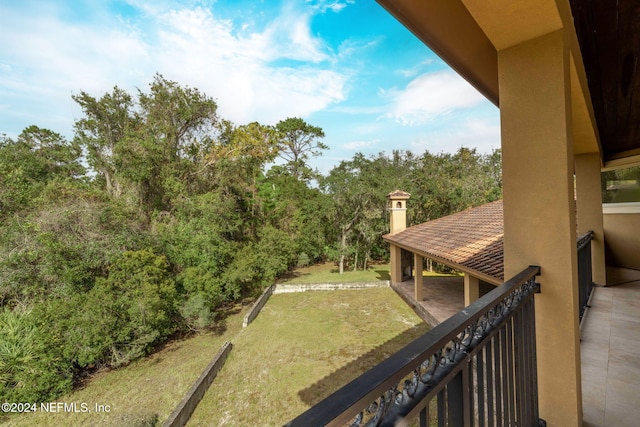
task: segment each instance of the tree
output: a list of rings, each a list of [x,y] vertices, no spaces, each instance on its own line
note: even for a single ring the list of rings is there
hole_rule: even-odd
[[[117,87],[98,100],[84,92],[72,97],[83,109],[85,117],[75,123],[77,140],[86,150],[89,164],[100,177],[104,179],[107,192],[112,198],[119,198],[125,195],[139,204],[144,214],[148,216],[155,210],[165,210],[170,208],[172,199],[185,191],[197,169],[197,164],[208,152],[218,119],[217,114],[217,105],[213,99],[192,88],[183,87],[156,73],[148,94],[138,90],[137,99]]]
[[[329,149],[327,145],[320,141],[325,135],[321,128],[306,123],[303,119],[293,117],[279,122],[275,127],[280,134],[280,148],[279,157],[286,161],[286,166],[290,173],[298,179],[302,179],[306,180],[311,178],[312,173],[307,163],[310,156],[319,156],[323,150]]]
[[[137,129],[140,122],[140,118],[135,111],[135,106],[132,97],[125,91],[115,86],[112,92],[108,93],[97,99],[82,91],[77,95],[72,95],[73,100],[81,106],[85,117],[75,122],[76,142],[85,149],[89,166],[104,180],[107,193],[112,197],[119,198],[123,193],[123,177],[120,176],[116,151],[117,145],[123,141]]]
[[[78,178],[84,175],[85,171],[84,167],[80,164],[81,152],[80,146],[74,142],[70,143],[60,134],[34,125],[31,125],[23,130],[18,138],[18,142],[23,142],[42,160],[44,171],[49,179],[56,177],[73,179]]]
[[[340,274],[344,272],[346,259],[349,253],[354,247],[349,245],[349,239],[354,235],[358,236],[357,229],[360,224],[364,235],[370,235],[370,230],[364,230],[375,225],[375,218],[384,218],[384,194],[375,183],[375,176],[369,173],[371,169],[372,160],[366,158],[358,152],[351,161],[344,161],[334,168],[322,183],[323,190],[330,195],[334,203],[332,214],[335,229],[339,230],[338,256]],[[377,232],[381,233],[385,228],[378,228]]]
[[[0,217],[27,207],[37,198],[50,182],[73,181],[84,175],[85,171],[80,162],[81,150],[79,146],[69,142],[61,135],[55,132],[32,125],[24,129],[15,141],[5,136],[0,136]]]
[[[297,263],[303,265],[324,260],[325,248],[330,240],[331,232],[331,224],[328,217],[332,203],[329,196],[323,193],[317,188],[310,188],[306,182],[297,179],[288,173],[282,165],[274,165],[260,181],[259,188],[259,195],[262,205],[261,211],[263,224],[272,226],[287,233],[294,242],[297,255]]]
[[[209,149],[218,119],[216,101],[194,88],[184,87],[157,74],[151,84],[149,94],[138,90],[138,100],[142,125],[136,133],[136,138],[122,145],[120,150],[124,173],[137,185],[142,205],[148,214],[155,210],[167,210],[171,208],[173,199],[188,193],[190,182],[198,167],[197,162]]]

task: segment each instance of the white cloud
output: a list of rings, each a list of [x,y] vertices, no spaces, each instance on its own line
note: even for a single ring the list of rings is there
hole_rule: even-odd
[[[461,147],[475,148],[482,153],[490,153],[493,149],[497,149],[501,147],[500,125],[477,119],[470,119],[463,122],[461,126],[454,126],[451,123],[445,130],[430,132],[412,141],[410,145],[412,150],[419,153],[427,150],[432,153],[447,152],[455,152]]]
[[[188,9],[169,3],[162,5],[136,1],[130,3],[141,11],[140,21],[132,22],[94,10],[92,17],[72,22],[62,18],[65,14],[53,6],[41,10],[37,8],[29,11],[0,7],[0,39],[7,41],[0,46],[0,93],[10,93],[10,98],[3,99],[3,104],[10,104],[12,110],[25,112],[29,108],[20,105],[34,102],[30,97],[40,97],[52,113],[43,118],[42,110],[29,121],[68,134],[78,110],[69,96],[82,90],[99,97],[117,85],[131,92],[138,88],[145,90],[156,71],[181,84],[195,87],[217,100],[221,116],[238,123],[253,121],[274,123],[289,116],[305,116],[345,99],[348,75],[334,68],[332,53],[319,38],[311,34],[309,10],[298,11],[288,6],[262,30],[249,33],[245,30],[237,32],[233,22],[217,18],[211,10],[200,7]],[[13,118],[2,119],[0,126],[18,121],[16,112]],[[54,114],[70,104],[70,110],[53,120]],[[294,67],[285,61],[296,61]]]
[[[380,106],[347,106],[342,105],[331,108],[331,112],[341,113],[351,115],[365,115],[380,114],[384,111],[384,107]]]
[[[396,70],[396,73],[402,76],[407,78],[415,76],[419,74],[423,70],[425,66],[429,66],[435,62],[435,59],[430,58],[410,68]]]
[[[305,116],[344,99],[347,75],[311,64],[326,56],[319,50],[318,43],[305,36],[310,30],[300,26],[293,28],[290,36],[283,35],[283,27],[280,22],[269,26],[265,32],[238,36],[233,36],[231,23],[215,20],[211,12],[201,9],[187,11],[171,12],[171,16],[162,20],[168,24],[161,33],[158,50],[160,69],[167,73],[166,77],[190,84],[217,98],[221,113],[225,117],[237,122],[244,122],[256,120],[267,123],[274,123],[289,116]],[[273,62],[280,59],[294,59],[307,62],[297,67],[273,66]]]
[[[343,144],[342,143],[342,148],[346,149],[347,150],[357,150],[365,148],[369,148],[378,144],[381,141],[378,139],[373,139],[375,140],[355,141],[350,142]]]
[[[449,113],[455,110],[469,108],[477,105],[486,99],[468,83],[454,72],[447,70],[423,74],[411,81],[403,90],[393,89],[380,92],[381,96],[391,99],[391,106],[389,110],[383,117],[392,119],[404,125],[413,126],[428,123],[438,117]]]
[[[355,0],[348,0],[344,1],[334,0],[319,0],[313,7],[323,13],[328,10],[330,10],[337,13],[344,9],[349,4],[353,4]],[[314,3],[309,0],[307,0],[306,3]]]

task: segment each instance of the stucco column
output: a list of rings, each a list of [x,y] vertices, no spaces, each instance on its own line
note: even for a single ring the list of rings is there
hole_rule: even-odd
[[[423,257],[419,255],[414,253],[414,297],[417,302],[422,302],[424,297],[423,292]]]
[[[479,298],[479,279],[473,276],[468,273],[464,273],[464,303],[465,307],[469,305],[473,302]]]
[[[390,248],[390,271],[391,283],[398,284],[402,282],[402,276],[401,253],[401,248],[391,243]]]
[[[504,238],[505,280],[531,265],[541,265],[541,293],[535,296],[540,417],[547,421],[549,427],[582,426],[582,399],[579,343],[576,232],[573,183],[573,153],[571,137],[571,118],[569,52],[561,30],[498,51],[502,148],[503,158]]]
[[[390,215],[390,234],[393,235],[401,232],[406,229],[406,219],[407,201],[410,197],[410,194],[400,190],[396,190],[387,194],[388,208]],[[402,282],[402,249],[394,244],[390,244],[390,275],[392,284],[397,284]]]
[[[602,205],[600,155],[596,153],[575,155],[577,222],[578,233],[582,234],[590,230],[594,233],[591,245],[593,282],[600,285],[606,285],[605,252]]]

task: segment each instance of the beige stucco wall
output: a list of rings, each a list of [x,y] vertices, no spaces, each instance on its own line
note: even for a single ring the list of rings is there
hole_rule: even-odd
[[[395,234],[400,232],[406,229],[406,209],[406,200],[391,200],[392,208],[389,209],[390,215],[390,234]],[[400,205],[397,207],[395,206]]]
[[[540,416],[545,419],[550,427],[577,427],[582,425],[582,410],[579,343],[576,235],[576,224],[573,181],[573,163],[570,92],[569,55],[563,32],[558,31],[498,52],[499,53],[501,118],[503,162],[504,223],[505,227],[504,248],[505,278],[511,277],[530,265],[541,265],[540,281],[542,292],[535,297]]]
[[[588,153],[575,156],[576,195],[577,219],[578,234],[582,235],[588,231],[593,231],[593,239],[591,243],[593,281],[597,284],[606,285],[605,248],[605,237],[603,229],[602,198],[600,186],[601,172],[600,157],[598,153]]]
[[[640,270],[640,211],[636,213],[605,213],[603,216],[603,221],[605,233],[605,245],[607,265],[636,269]]]

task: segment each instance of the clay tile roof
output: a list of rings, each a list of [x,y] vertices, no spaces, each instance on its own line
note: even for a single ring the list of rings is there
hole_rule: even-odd
[[[476,272],[480,273],[480,278],[484,275],[504,281],[503,251],[504,233],[503,204],[500,200],[434,220],[410,227],[396,234],[383,236],[386,241],[411,251],[447,264],[451,266],[471,273]]]
[[[410,193],[405,192],[400,190],[395,190],[388,194],[387,193],[387,198],[392,199],[407,199],[410,197]]]

